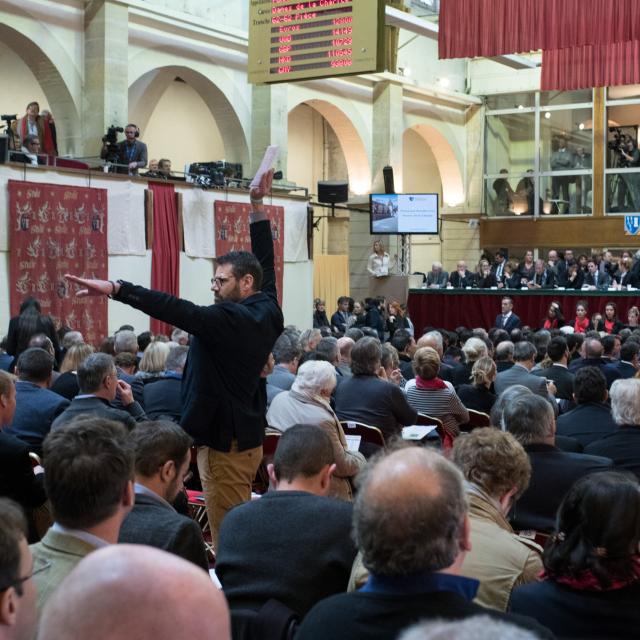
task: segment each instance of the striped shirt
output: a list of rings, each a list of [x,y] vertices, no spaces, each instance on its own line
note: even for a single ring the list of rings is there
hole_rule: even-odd
[[[416,386],[416,382],[413,378],[407,382],[404,389],[409,405],[419,412],[441,420],[446,431],[454,435],[460,434],[459,425],[467,423],[469,419],[469,413],[460,400],[450,382],[445,381],[446,389],[420,389]]]

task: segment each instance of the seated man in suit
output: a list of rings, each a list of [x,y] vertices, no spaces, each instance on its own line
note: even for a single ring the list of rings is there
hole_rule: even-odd
[[[4,640],[30,640],[35,637],[37,616],[36,611],[37,593],[31,577],[34,573],[47,569],[46,565],[34,563],[27,541],[27,523],[20,507],[14,502],[5,498],[0,498],[0,589],[0,637]]]
[[[426,276],[426,284],[427,288],[442,288],[446,287],[449,276],[448,272],[443,270],[443,266],[441,262],[436,261],[432,265],[431,271]]]
[[[210,640],[230,640],[229,610],[223,594],[203,571],[178,557],[150,547],[116,544],[90,554],[66,577],[45,608],[40,627],[40,640],[68,640],[72,638],[98,640],[134,638],[160,640],[175,640],[179,638],[206,638]]]
[[[465,261],[461,260],[458,262],[456,271],[451,273],[449,277],[449,281],[453,288],[463,288],[472,287],[475,281],[475,277],[471,272],[467,270]]]
[[[18,438],[30,446],[30,450],[40,455],[43,441],[50,430],[53,420],[69,406],[69,400],[49,390],[54,362],[54,357],[44,350],[39,348],[29,348],[21,353],[18,359],[15,372],[19,379],[16,383],[16,409],[13,420],[4,432]]]
[[[356,342],[353,339],[344,335],[343,337],[338,338],[338,346],[340,354],[340,361],[337,367],[344,377],[349,377],[352,375],[351,368],[351,351]]]
[[[593,442],[585,448],[585,452],[594,455],[605,456],[613,460],[613,464],[617,469],[631,472],[640,478],[640,379],[633,379],[616,380],[611,387],[610,391],[612,416],[617,428],[613,433]]]
[[[529,373],[535,364],[535,360],[537,353],[536,347],[532,343],[525,341],[520,341],[515,344],[514,349],[514,366],[497,374],[494,386],[496,394],[500,395],[507,388],[514,385],[522,385],[530,389],[532,392],[545,398],[551,403],[557,414],[557,406],[554,396],[557,391],[553,382],[548,383],[545,379]]]
[[[189,470],[192,439],[178,424],[165,421],[140,423],[132,433],[132,439],[135,450],[135,505],[124,521],[120,530],[119,542],[150,545],[171,552],[188,560],[208,571],[209,566],[201,529],[194,520],[178,513],[172,505],[178,495],[184,488],[183,481]]]
[[[509,369],[514,365],[513,355],[515,346],[513,342],[508,339],[497,344],[495,348],[495,358],[497,373],[500,373]]]
[[[606,380],[601,371],[595,367],[585,367],[578,370],[575,376],[573,397],[577,405],[574,409],[558,417],[556,434],[577,439],[584,447],[614,432],[616,426],[607,402],[608,398]]]
[[[48,570],[34,577],[38,592],[38,610],[40,615],[47,600],[63,580],[82,558],[98,548],[117,543],[121,523],[133,505],[134,453],[125,427],[116,422],[96,417],[84,417],[50,433],[44,443],[45,485],[56,521],[40,542],[31,547],[35,559],[51,563]]]
[[[599,271],[597,263],[594,259],[589,259],[587,266],[587,272],[584,276],[583,281],[583,287],[588,287],[589,290],[604,289],[609,285],[610,281],[609,275],[605,272]]]
[[[545,264],[544,260],[539,259],[535,261],[533,279],[526,285],[530,289],[549,289],[554,287],[555,283],[555,276],[553,270]]]
[[[553,363],[550,367],[537,369],[530,371],[534,375],[554,381],[557,390],[556,397],[562,399],[569,401],[573,400],[574,375],[568,369],[568,363],[569,353],[566,338],[559,336],[553,338],[547,347],[547,354]]]
[[[353,533],[364,563],[370,574],[364,587],[358,591],[335,595],[320,602],[305,617],[295,640],[324,640],[328,638],[394,640],[405,629],[419,620],[442,619],[464,619],[478,614],[509,621],[520,627],[531,629],[544,638],[552,636],[533,620],[485,608],[473,602],[479,586],[479,581],[462,576],[461,567],[470,546],[470,529],[463,475],[453,464],[437,452],[421,447],[408,447],[393,452],[381,458],[365,470],[354,510]]]
[[[582,357],[578,361],[572,362],[570,369],[574,374],[581,368],[590,366],[598,368],[602,372],[606,379],[608,389],[615,380],[620,378],[621,374],[616,366],[607,362],[602,358],[603,352],[603,347],[601,342],[598,338],[592,337],[587,337],[584,341],[581,350]]]
[[[294,425],[280,437],[272,464],[267,465],[274,490],[269,491],[261,499],[243,504],[231,510],[222,523],[215,569],[231,608],[258,609],[269,599],[274,598],[303,617],[316,602],[333,594],[346,591],[356,550],[350,536],[352,512],[352,504],[328,498],[331,474],[335,468],[333,448],[327,433],[311,425]]]
[[[121,353],[130,353],[138,358],[138,352],[139,348],[137,336],[133,330],[125,329],[121,329],[114,335],[114,348],[115,356]],[[122,380],[131,386],[132,391],[135,401],[139,403],[141,407],[144,407],[144,402],[143,393],[144,383],[142,379],[133,374],[129,374],[117,367],[116,369],[118,379]],[[118,396],[113,403],[117,408],[123,408],[124,405]]]
[[[52,425],[52,430],[56,430],[82,414],[89,414],[121,422],[129,429],[133,429],[137,421],[146,420],[146,415],[138,403],[134,400],[131,387],[123,380],[118,379],[113,358],[106,353],[94,353],[87,357],[83,363],[78,367],[77,375],[80,392],[72,401],[70,405],[55,419]],[[125,410],[118,409],[111,405],[117,394],[120,398]]]
[[[631,378],[635,376],[639,368],[638,355],[640,352],[640,344],[634,340],[627,339],[620,349],[620,359],[617,363],[613,363],[623,379]]]
[[[275,361],[275,365],[271,374],[267,375],[267,383],[286,391],[290,389],[294,381],[298,366],[298,361],[301,355],[301,350],[297,343],[291,334],[284,332],[279,336],[274,345],[272,351]]]
[[[350,316],[349,311],[349,298],[346,296],[340,296],[337,301],[337,309],[331,318],[331,328],[334,333],[344,334],[347,328],[347,324]]]
[[[20,504],[26,511],[42,507],[46,502],[46,495],[43,484],[43,468],[39,466],[33,468],[29,456],[29,448],[25,443],[14,436],[8,435],[4,432],[4,427],[12,422],[16,406],[16,391],[12,376],[4,371],[0,371],[0,496],[10,498]],[[31,525],[30,539],[34,539],[35,531]]]
[[[161,418],[168,418],[179,424],[182,413],[182,404],[181,393],[182,377],[189,349],[188,347],[175,344],[169,348],[163,376],[152,383],[144,385],[143,393],[145,412],[150,420],[155,420]]]
[[[404,379],[408,380],[413,378],[414,374],[412,364],[413,355],[417,349],[417,345],[416,341],[409,331],[405,329],[397,329],[391,340],[391,344],[398,352],[400,363],[400,368]]]
[[[496,316],[494,326],[498,328],[503,329],[508,332],[512,330],[520,327],[520,319],[517,315],[513,313],[513,299],[510,297],[503,297],[501,301],[501,313]]]
[[[567,491],[577,479],[589,473],[611,469],[612,463],[610,459],[596,456],[561,451],[555,445],[555,419],[550,405],[538,396],[532,394],[518,397],[504,408],[503,421],[507,431],[513,434],[522,445],[529,456],[532,468],[531,480],[529,486],[513,508],[510,519],[515,531],[529,530],[550,533],[554,530],[556,512]]]

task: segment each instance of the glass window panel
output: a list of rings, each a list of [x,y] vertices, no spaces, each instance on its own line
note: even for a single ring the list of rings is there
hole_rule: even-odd
[[[633,162],[626,158],[622,151],[628,155],[632,156],[625,147],[628,139],[638,140],[638,127],[640,124],[640,104],[636,105],[622,105],[609,107],[607,111],[608,124],[607,143],[607,153],[606,164],[607,168],[628,168],[634,166]]]
[[[486,174],[497,174],[506,169],[510,173],[522,174],[534,167],[535,145],[534,139],[535,125],[535,113],[514,114],[488,116],[486,120],[486,141],[487,159]]]
[[[485,199],[485,211],[488,216],[497,217],[529,215],[533,215],[534,197],[534,180],[528,176],[508,176],[486,179]]]
[[[507,94],[491,95],[486,97],[486,102],[488,110],[507,109],[517,109],[523,107],[535,107],[535,93],[511,93]]]
[[[591,214],[593,205],[592,198],[593,180],[591,175],[567,175],[563,176],[544,176],[540,178],[540,192],[541,196],[540,215],[559,215]]]
[[[610,173],[606,175],[606,211],[609,213],[640,213],[640,172],[638,173]]]
[[[609,100],[620,100],[627,99],[640,98],[640,85],[624,85],[626,86],[609,87],[608,90],[607,96]]]
[[[572,91],[555,91],[541,92],[540,97],[540,102],[541,106],[553,106],[574,104],[581,103],[592,103],[592,90],[588,90]]]
[[[574,109],[572,110],[549,111],[541,110],[540,115],[541,156],[540,161],[541,171],[564,171],[576,168],[592,168],[593,125],[591,109]]]

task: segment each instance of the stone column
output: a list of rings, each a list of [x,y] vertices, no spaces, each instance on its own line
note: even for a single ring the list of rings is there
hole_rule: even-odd
[[[373,192],[384,192],[384,185],[382,168],[388,165],[393,167],[395,187],[396,192],[402,192],[403,134],[404,130],[403,113],[403,89],[401,85],[388,81],[383,81],[375,85],[373,97],[373,123],[372,178]]]
[[[108,0],[97,0],[88,7],[85,17],[85,83],[83,107],[83,137],[85,142],[84,155],[98,155],[101,147],[101,138],[111,124],[124,127],[128,122],[128,9],[126,5]]]
[[[288,127],[287,92],[287,85],[253,85],[252,90],[252,120],[251,143],[251,171],[250,175],[254,175],[259,166],[265,151],[269,145],[276,145],[280,146],[279,155],[275,167],[276,171],[282,171],[286,181],[287,161]]]

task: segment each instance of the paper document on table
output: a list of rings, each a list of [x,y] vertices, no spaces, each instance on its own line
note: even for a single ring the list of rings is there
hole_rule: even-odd
[[[420,440],[436,429],[436,425],[413,425],[402,428],[402,438],[406,440]]]
[[[259,185],[263,175],[271,169],[274,165],[279,152],[279,145],[271,145],[266,150],[260,166],[251,183],[250,184],[250,189],[260,186]]]
[[[358,452],[361,440],[361,436],[357,435],[345,435],[347,443],[347,450],[353,452]]]

